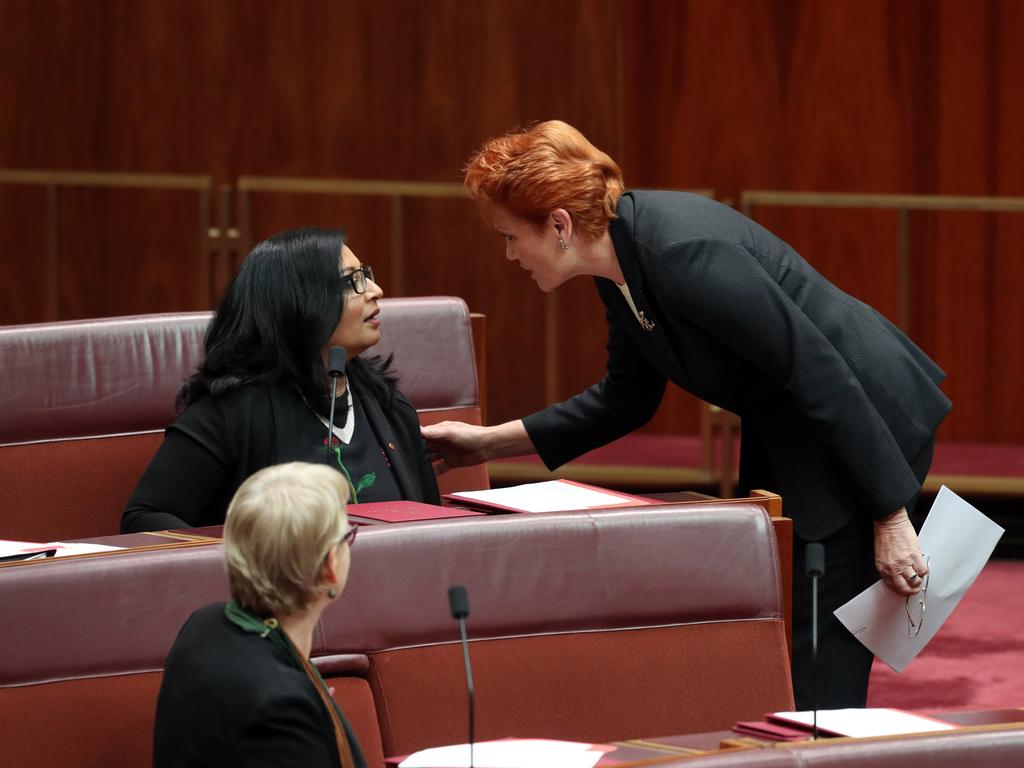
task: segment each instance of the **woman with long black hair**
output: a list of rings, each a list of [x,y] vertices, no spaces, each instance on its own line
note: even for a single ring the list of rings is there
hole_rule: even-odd
[[[128,503],[122,518],[122,533],[222,524],[231,496],[246,478],[266,466],[294,461],[327,462],[347,477],[353,489],[351,503],[403,499],[439,503],[436,479],[426,456],[415,410],[397,389],[388,361],[362,355],[380,339],[379,299],[383,296],[370,267],[360,263],[339,230],[308,228],[281,232],[253,248],[223,296],[206,332],[204,361],[182,387],[177,398],[179,414]],[[326,432],[332,394],[326,369],[328,350],[335,345],[347,348],[346,375],[338,382],[331,444],[327,446]]]

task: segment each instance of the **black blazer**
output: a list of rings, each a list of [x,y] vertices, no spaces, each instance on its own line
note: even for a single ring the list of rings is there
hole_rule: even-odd
[[[786,243],[731,208],[696,194],[636,190],[622,195],[610,231],[618,259],[638,312],[643,312],[646,328],[638,321],[613,281],[595,279],[608,321],[608,372],[603,380],[578,396],[523,419],[529,434],[549,469],[644,425],[657,410],[667,380],[705,400],[738,414],[742,418],[741,491],[757,487],[779,492],[800,536],[809,540],[825,537],[861,513],[880,519],[910,502],[921,488],[909,463],[930,446],[936,429],[952,405],[938,387],[945,374],[909,338],[874,309],[834,287]]]
[[[260,635],[242,630],[225,616],[223,602],[196,611],[183,626],[167,658],[157,704],[154,734],[154,768],[301,766],[305,768],[337,768],[341,765],[332,722],[311,680],[287,649]],[[342,721],[357,765],[365,765],[356,738],[342,716]]]
[[[292,461],[321,461],[317,448],[304,439],[311,422],[318,421],[295,389],[278,385],[249,385],[222,397],[207,396],[189,406],[167,430],[165,438],[122,513],[121,533],[223,524],[230,499],[244,480],[262,468]],[[436,477],[427,458],[416,411],[398,391],[387,414],[376,399],[353,389],[380,445],[385,448],[403,500],[440,504]]]

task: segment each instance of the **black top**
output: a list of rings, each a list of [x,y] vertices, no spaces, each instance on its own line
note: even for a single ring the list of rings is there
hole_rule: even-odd
[[[326,429],[294,389],[284,386],[249,385],[222,397],[207,396],[189,406],[166,431],[165,438],[127,504],[120,527],[123,533],[223,524],[228,504],[240,484],[254,472],[272,465],[294,461],[324,462],[340,471],[336,458],[325,450]],[[375,398],[362,396],[358,390],[352,390],[357,404],[357,424],[362,421],[363,435],[385,453],[400,499],[439,504],[439,494],[433,470],[427,458],[415,409],[396,391],[391,409],[386,414]]]
[[[740,489],[763,488],[780,493],[800,535],[811,540],[830,534],[859,514],[879,518],[891,514],[914,498],[921,487],[909,463],[928,446],[951,404],[938,387],[945,374],[906,335],[875,310],[833,286],[785,242],[731,208],[696,194],[634,190],[621,196],[609,233],[634,303],[646,322],[641,324],[612,280],[595,278],[608,320],[608,373],[602,381],[577,396],[524,419],[528,433],[549,469],[640,427],[655,414],[667,381],[742,417]]]
[[[336,437],[331,438],[335,464],[341,466],[355,492],[355,498],[349,499],[353,503],[389,501],[402,498],[387,452],[374,433],[359,398],[353,398],[353,407],[355,422],[350,442],[346,444]],[[312,443],[326,441],[326,415],[323,422],[318,422],[318,432],[310,437]],[[339,417],[336,411],[335,422],[339,427],[344,427],[348,413]]]
[[[225,604],[217,603],[195,611],[182,628],[168,656],[157,703],[154,736],[154,768],[301,766],[308,768],[336,768],[341,765],[333,723],[311,679],[301,667],[284,639],[265,637],[234,624],[225,614]],[[358,767],[365,764],[356,739],[342,715],[341,719]]]

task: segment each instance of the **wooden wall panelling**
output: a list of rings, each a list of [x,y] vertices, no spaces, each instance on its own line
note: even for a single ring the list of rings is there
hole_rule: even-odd
[[[473,203],[467,199],[409,199],[406,210],[406,280],[411,295],[454,295],[462,297],[473,311],[487,315],[488,422],[494,424],[520,417],[546,405],[543,370],[545,322],[544,296],[525,272],[504,259],[504,243],[498,234],[481,220]]]
[[[989,381],[998,372],[992,355],[991,334],[996,319],[992,315],[994,289],[992,263],[991,214],[946,211],[916,213],[912,245],[921,255],[918,261],[922,288],[922,303],[917,316],[923,344],[948,374],[943,388],[955,406],[940,431],[939,438],[972,442],[988,441],[990,419],[1004,405],[990,400]]]
[[[55,271],[49,264],[47,189],[43,187],[0,184],[0,325],[33,322],[56,318],[56,288],[51,276]]]
[[[992,368],[987,376],[988,397],[1000,407],[992,416],[985,440],[1002,443],[1024,442],[1024,330],[1024,261],[1021,250],[1024,239],[1024,214],[1014,215],[996,215],[992,243],[991,271],[995,288],[990,305],[986,309],[986,315],[990,320],[989,327]],[[1024,163],[1021,163],[1021,175],[1024,176]]]
[[[1001,442],[1024,442],[1024,398],[1021,393],[1024,375],[1024,290],[1024,261],[1021,257],[1021,245],[1024,241],[1024,216],[1001,216],[996,216],[995,235],[993,242],[993,272],[998,290],[989,311],[994,319],[993,352],[997,373],[991,377],[992,396],[1003,405],[989,438]],[[1002,2],[996,22],[995,39],[992,49],[995,62],[993,125],[994,142],[998,147],[995,165],[999,169],[992,187],[992,193],[1011,196],[1024,196],[1024,46],[1020,46],[1020,30],[1024,28],[1024,2]]]
[[[647,3],[630,5],[626,20],[627,114],[644,115],[644,141],[626,142],[627,175],[647,186],[710,185],[724,195],[743,188],[889,193],[996,194],[1019,196],[1024,177],[1022,154],[1024,58],[1014,40],[1024,15],[1021,3],[910,3],[893,0],[839,0],[827,3]],[[1008,333],[993,335],[993,308],[1008,308],[1021,266],[1010,266],[1003,249],[1014,246],[1015,224],[999,224],[993,234],[973,238],[970,225],[949,217],[912,213],[908,218],[912,335],[949,370],[947,389],[958,402],[939,435],[944,439],[1024,441],[1024,421],[1009,398],[1024,370],[1011,348],[1023,318],[1010,311]],[[873,264],[887,252],[890,223],[883,214],[851,215],[773,211],[770,223],[843,287],[888,313],[899,288],[891,271],[858,276],[854,267]],[[856,234],[854,259],[833,247]],[[953,311],[972,314],[963,325]],[[871,253],[877,235],[880,253]]]
[[[61,190],[59,267],[60,319],[169,311],[205,309],[212,307],[210,288],[211,265],[207,249],[200,246],[200,233],[206,231],[205,218],[199,216],[197,194],[192,190],[137,189],[70,187]]]
[[[276,233],[305,226],[314,226],[328,229],[343,228],[346,233],[346,242],[360,260],[373,266],[386,295],[391,295],[390,277],[394,257],[391,238],[391,212],[388,198],[372,196],[352,196],[274,192],[253,192],[249,194],[250,206],[250,227],[247,243],[252,246]],[[245,256],[246,233],[239,220],[242,231],[235,259],[235,271]],[[237,206],[243,205],[244,195],[239,193]]]

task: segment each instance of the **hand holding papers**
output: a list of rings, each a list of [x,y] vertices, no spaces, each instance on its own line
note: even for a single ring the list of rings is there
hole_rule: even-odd
[[[923,606],[920,594],[907,599],[892,592],[880,581],[835,611],[835,615],[851,633],[880,659],[900,673],[923,649],[952,612],[989,558],[1004,530],[943,485],[937,496],[919,537],[921,550],[929,556],[929,579]]]

